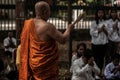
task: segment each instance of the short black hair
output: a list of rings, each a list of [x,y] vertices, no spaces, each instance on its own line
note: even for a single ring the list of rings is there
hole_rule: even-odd
[[[89,60],[92,56],[93,58],[93,51],[91,49],[87,49],[83,52],[83,56]]]
[[[112,61],[116,59],[120,59],[120,54],[116,53],[111,57],[112,59]]]
[[[81,45],[82,46],[83,46],[86,51],[86,44],[82,42],[82,43],[77,44],[77,51]]]

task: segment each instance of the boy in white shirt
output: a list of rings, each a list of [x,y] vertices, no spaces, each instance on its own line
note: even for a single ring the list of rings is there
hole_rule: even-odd
[[[107,80],[120,80],[120,64],[119,63],[120,59],[119,61],[120,55],[116,53],[116,54],[113,55],[112,60],[111,62],[106,65],[104,72],[104,74]]]
[[[95,75],[99,75],[100,74],[100,70],[97,66],[94,60],[94,58],[92,54],[92,51],[90,50],[86,50],[81,57],[81,58],[78,59],[73,62],[73,71],[72,69],[73,73],[72,71],[73,75],[72,73],[72,79],[70,80],[95,80]],[[94,76],[93,74],[94,72]]]

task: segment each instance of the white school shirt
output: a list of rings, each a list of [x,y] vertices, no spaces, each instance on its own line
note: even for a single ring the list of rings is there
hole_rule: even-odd
[[[7,46],[9,43],[10,38],[8,37],[4,39],[4,46]],[[8,51],[13,52],[14,50],[14,48],[8,47],[10,48],[5,48],[5,51]],[[13,38],[11,38],[14,45],[16,45],[16,39],[12,37]]]
[[[77,59],[78,59],[77,55],[77,51],[72,57],[71,62],[70,72],[72,73],[72,68],[73,62]]]
[[[78,59],[77,59],[73,62],[73,66],[72,79],[70,80],[94,80],[96,79],[92,76],[92,72],[94,72],[96,75],[100,73],[100,70],[97,66],[95,62],[94,61],[94,66],[93,67],[88,64],[84,64],[83,59],[82,61],[82,57]]]
[[[106,21],[107,25],[108,36],[109,40],[113,41],[114,42],[120,42],[120,21],[118,22],[118,26],[119,30],[117,31],[118,30],[113,30],[113,26],[115,22],[115,21],[112,20],[112,19],[108,19],[110,20]]]
[[[111,63],[107,64],[104,71],[104,74],[107,79],[114,79],[114,77],[119,77],[120,79],[120,71],[116,72],[116,74],[113,74],[112,71],[115,67],[115,66],[112,61]]]
[[[90,31],[91,39],[92,39],[91,42],[95,45],[103,45],[107,43],[108,43],[108,39],[107,35],[103,32],[98,33],[98,29],[102,27],[104,23],[105,27],[107,25],[105,21],[103,20],[98,22],[100,23],[98,24],[97,26],[96,21],[93,21],[91,25]],[[106,30],[106,27],[105,28]]]

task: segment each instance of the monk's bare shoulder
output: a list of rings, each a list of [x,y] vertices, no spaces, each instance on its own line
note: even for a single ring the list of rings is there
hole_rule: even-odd
[[[49,27],[49,23],[42,21],[40,22],[39,22],[35,24],[36,32],[38,35],[45,33],[43,34],[45,34]]]
[[[49,25],[47,32],[47,35],[51,38],[59,42],[62,41],[63,37],[62,33],[58,30],[57,30],[53,24],[48,23]]]
[[[54,25],[53,24],[48,22],[47,25],[50,27],[47,27],[51,30],[56,29]]]
[[[53,24],[46,22],[39,22],[36,26],[35,24],[36,30],[36,32],[40,39],[40,40],[44,41],[48,41],[51,40],[51,36],[49,36],[55,32],[55,28]]]
[[[50,23],[47,23],[48,28],[47,32],[49,36],[50,33],[54,34],[56,31],[56,29],[54,25]]]

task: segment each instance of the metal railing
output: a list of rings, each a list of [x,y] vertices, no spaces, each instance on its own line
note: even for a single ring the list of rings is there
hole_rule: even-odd
[[[15,30],[16,29],[15,24],[15,16],[16,18],[15,11],[15,6],[16,0],[0,0],[0,31],[3,30],[1,31],[8,30]]]

